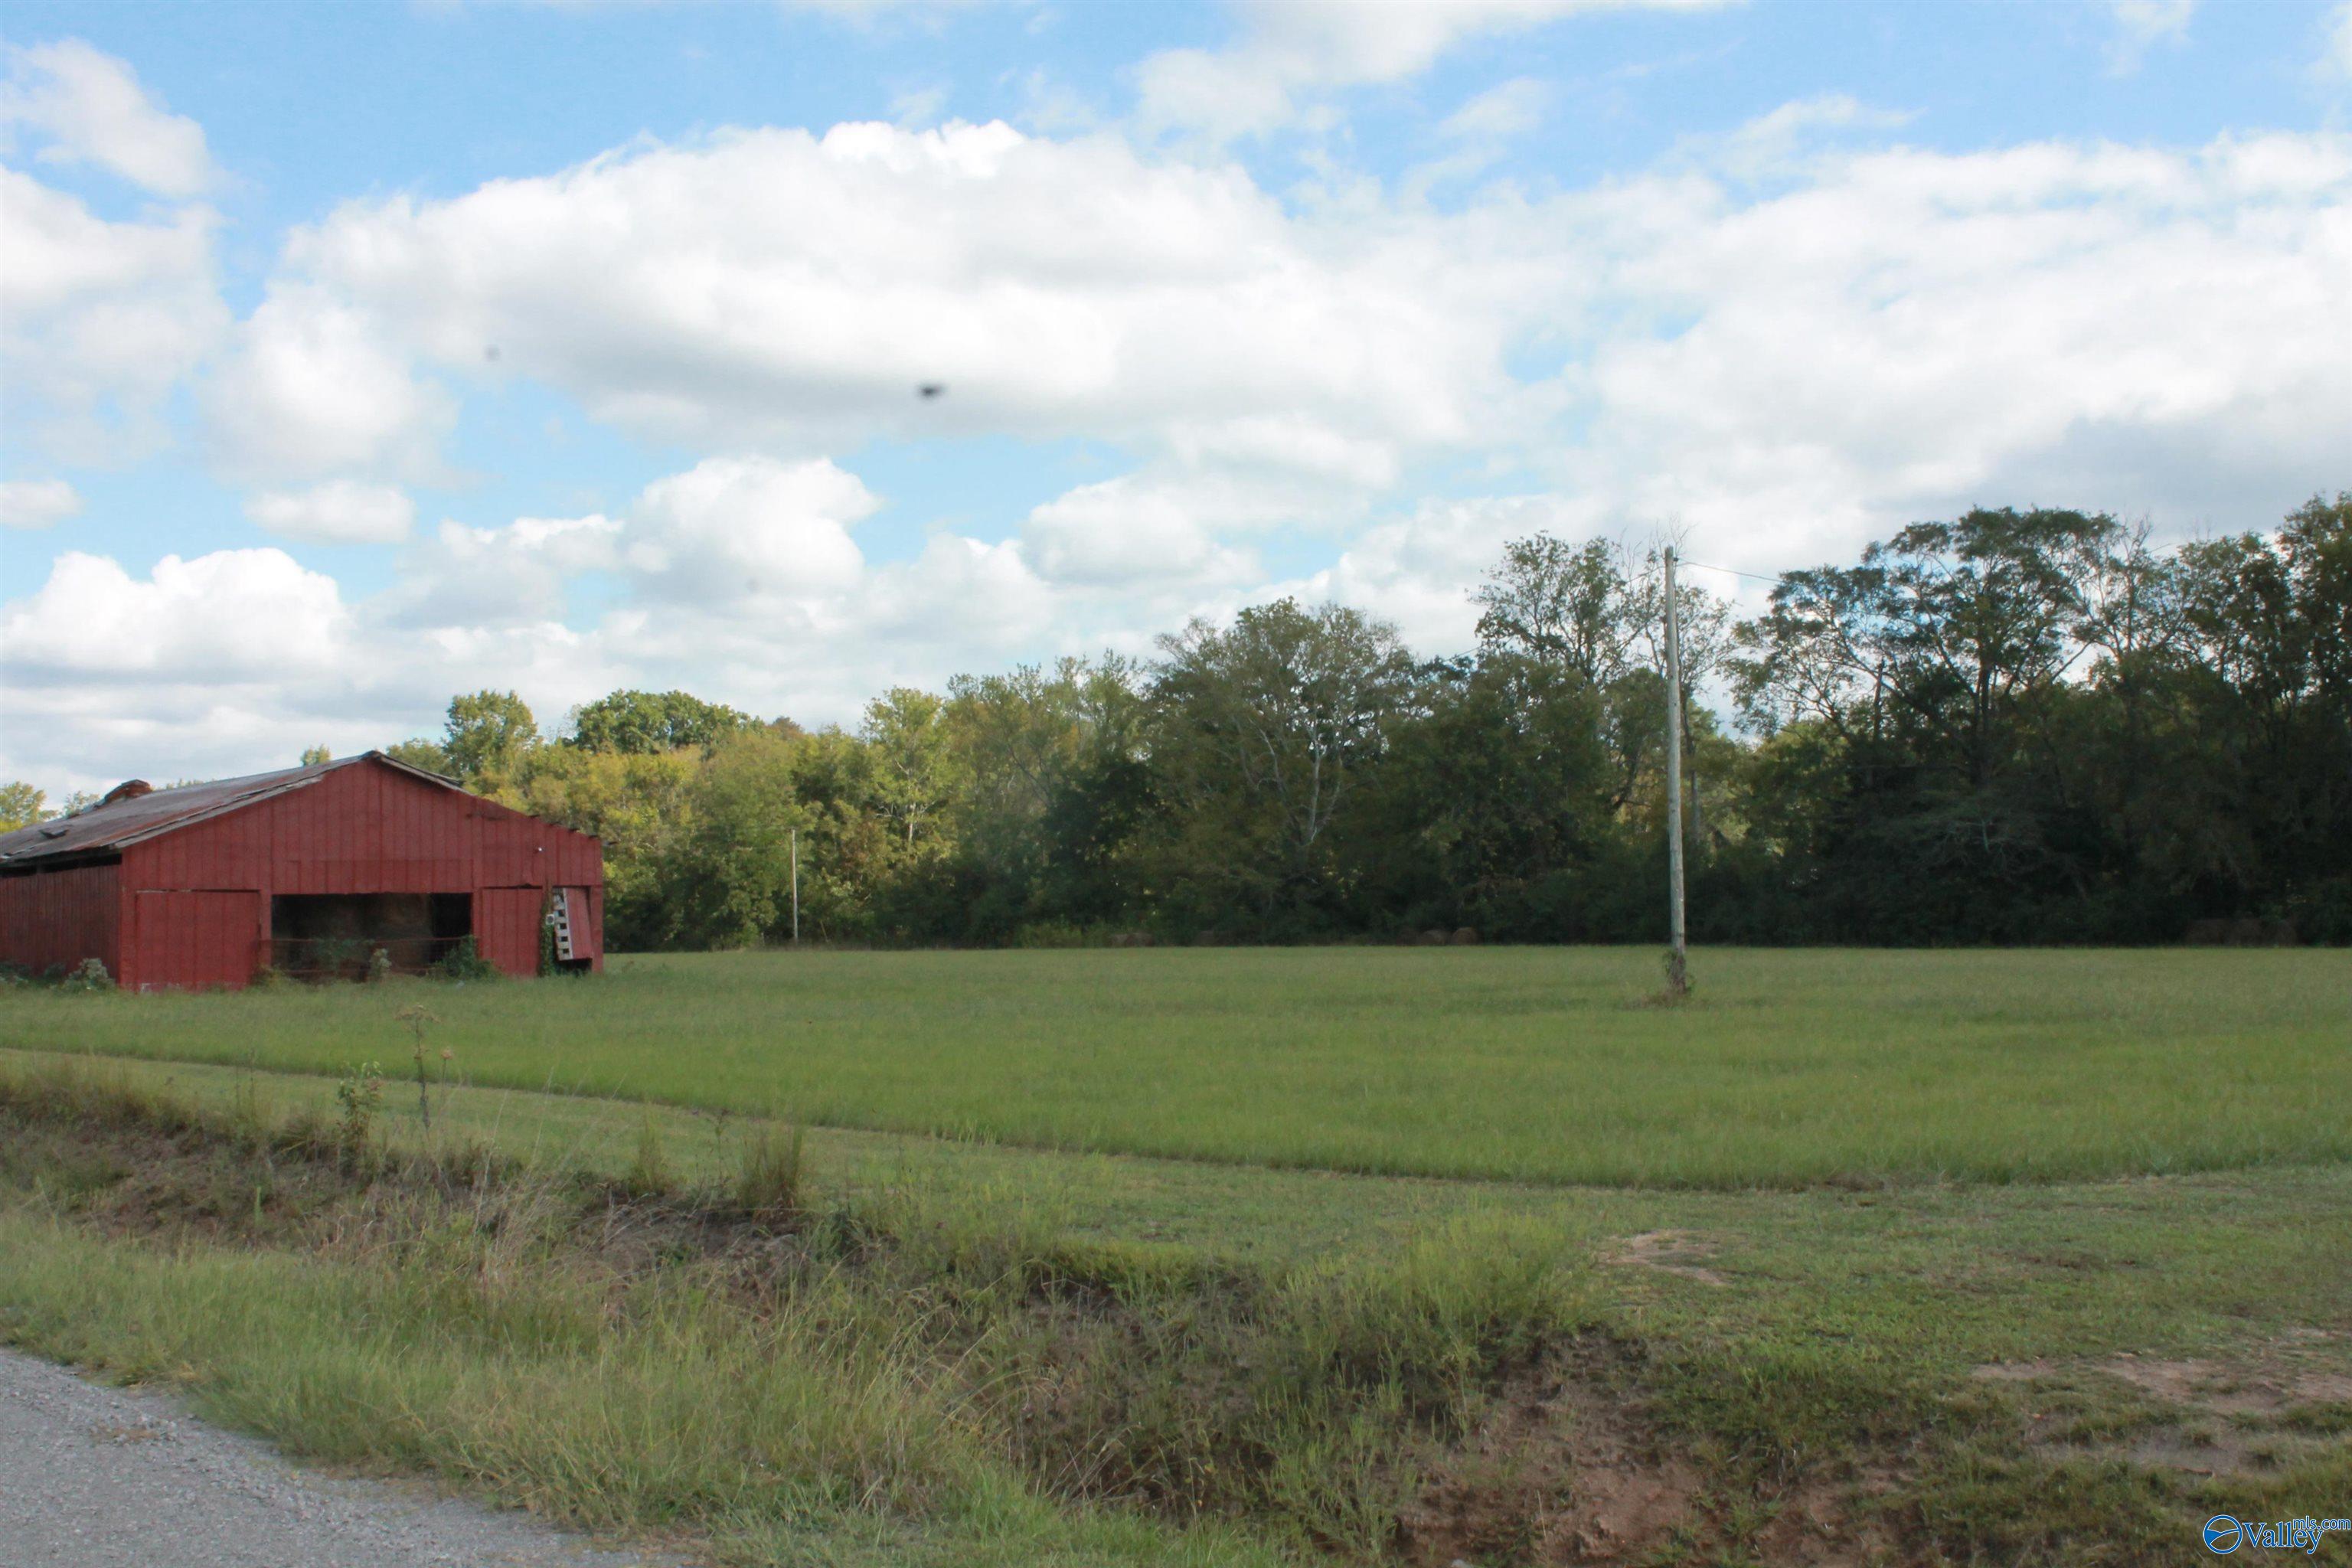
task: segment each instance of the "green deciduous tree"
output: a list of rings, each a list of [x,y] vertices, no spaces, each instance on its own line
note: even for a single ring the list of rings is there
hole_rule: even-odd
[[[676,752],[645,754],[586,752],[568,746],[538,747],[498,795],[503,803],[596,836],[604,842],[606,869],[605,918],[609,941],[615,946],[638,948],[671,946],[680,939],[684,918],[664,879],[680,843],[693,826],[693,786],[701,769],[698,755]]]
[[[1381,793],[1380,836],[1391,860],[1384,879],[1393,886],[1419,886],[1419,897],[1390,897],[1410,925],[1472,923],[1501,933],[1566,935],[1544,929],[1537,906],[1557,893],[1556,881],[1585,863],[1612,830],[1612,763],[1601,733],[1601,698],[1589,679],[1572,664],[1496,649],[1475,660],[1446,661],[1426,668],[1417,712],[1398,727],[1391,779]]]
[[[624,689],[574,710],[570,721],[570,743],[587,751],[642,754],[691,747],[706,747],[758,723],[750,714],[725,705],[705,701],[679,689],[658,693]]]
[[[967,935],[977,940],[1003,940],[1033,918],[1102,921],[1123,912],[1115,871],[1139,818],[1119,809],[1118,787],[1139,761],[1146,712],[1139,672],[1130,661],[1108,654],[1097,663],[1068,658],[1052,667],[1024,666],[1005,674],[952,679],[944,721],[960,788],[951,815],[960,879],[969,888]]]
[[[0,832],[11,831],[49,819],[55,813],[48,808],[45,792],[21,780],[0,784]]]
[[[1503,653],[1573,670],[1595,689],[1603,689],[1633,667],[1636,645],[1643,631],[1622,547],[1599,539],[1574,545],[1543,533],[1507,542],[1502,562],[1470,595],[1481,609],[1476,630],[1482,654]]]
[[[1015,942],[1135,928],[1282,941],[1470,924],[1505,939],[1656,941],[1664,931],[1662,742],[1679,707],[1694,787],[1693,930],[1703,941],[1913,942],[2171,940],[2211,916],[2238,930],[2352,940],[2352,497],[2315,498],[2275,528],[2168,547],[2096,512],[1983,510],[1902,529],[1853,560],[1790,572],[1760,616],[1733,627],[1721,600],[1681,584],[1688,684],[1728,678],[1745,737],[1734,738],[1688,690],[1676,704],[1659,669],[1664,591],[1657,554],[1599,542],[1517,541],[1484,585],[1464,585],[1480,611],[1476,653],[1416,662],[1389,626],[1353,610],[1279,601],[1165,638],[1150,670],[1110,657],[953,679],[944,695],[899,687],[869,704],[856,732],[765,724],[684,693],[619,692],[582,710],[570,745],[544,746],[513,695],[485,691],[452,702],[446,742],[412,742],[395,753],[604,838],[614,944],[698,947],[778,941],[790,930],[791,846],[798,834],[803,932],[831,942]]]
[[[446,777],[457,777],[457,766],[441,742],[428,738],[415,738],[387,745],[382,749],[387,757],[417,768]]]
[[[947,703],[940,696],[900,686],[867,704],[861,733],[872,753],[871,789],[876,810],[895,827],[895,836],[908,853],[924,847],[938,848],[948,808],[957,796],[961,780],[945,719]]]
[[[530,710],[515,692],[485,690],[453,698],[448,709],[442,748],[456,776],[471,786],[493,789],[518,770],[526,754],[540,743],[539,731]]]
[[[755,731],[733,737],[696,771],[687,788],[682,826],[662,859],[663,881],[676,910],[678,935],[692,946],[747,946],[773,937],[789,922],[791,834],[804,822],[795,772],[797,743],[787,736]]]
[[[1154,685],[1154,760],[1176,835],[1166,868],[1170,879],[1263,923],[1328,920],[1338,857],[1333,832],[1389,748],[1390,728],[1413,693],[1412,664],[1393,626],[1349,608],[1331,605],[1311,609],[1286,599],[1242,611],[1227,628],[1195,620],[1182,634],[1164,637]]]

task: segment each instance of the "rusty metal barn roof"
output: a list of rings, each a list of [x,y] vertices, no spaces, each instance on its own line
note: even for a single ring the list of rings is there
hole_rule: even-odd
[[[122,847],[308,785],[336,770],[373,761],[437,785],[464,793],[454,781],[373,751],[354,756],[305,766],[129,795],[74,814],[0,835],[0,866],[11,867]]]

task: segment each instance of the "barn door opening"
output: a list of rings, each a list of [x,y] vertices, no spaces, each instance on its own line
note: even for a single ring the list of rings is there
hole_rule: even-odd
[[[284,973],[306,979],[359,978],[365,975],[372,953],[383,949],[396,972],[420,973],[437,963],[472,933],[471,896],[461,892],[314,895],[275,895],[271,900],[272,962]]]

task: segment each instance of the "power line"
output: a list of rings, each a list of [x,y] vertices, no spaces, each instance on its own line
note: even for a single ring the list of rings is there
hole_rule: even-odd
[[[1680,564],[1725,573],[1733,575],[1780,585],[1787,585],[1789,580],[1781,575],[1759,574],[1706,563],[1683,560]]]

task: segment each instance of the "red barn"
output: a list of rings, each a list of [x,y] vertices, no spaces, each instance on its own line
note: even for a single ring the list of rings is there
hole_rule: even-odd
[[[552,923],[558,963],[601,970],[604,879],[601,841],[478,797],[438,776],[373,752],[325,763],[160,791],[132,780],[87,811],[0,836],[0,961],[39,971],[98,957],[126,990],[246,984],[265,963],[296,973],[360,973],[378,946],[403,970],[420,970],[473,937],[483,958],[509,974],[537,973],[544,929]]]

